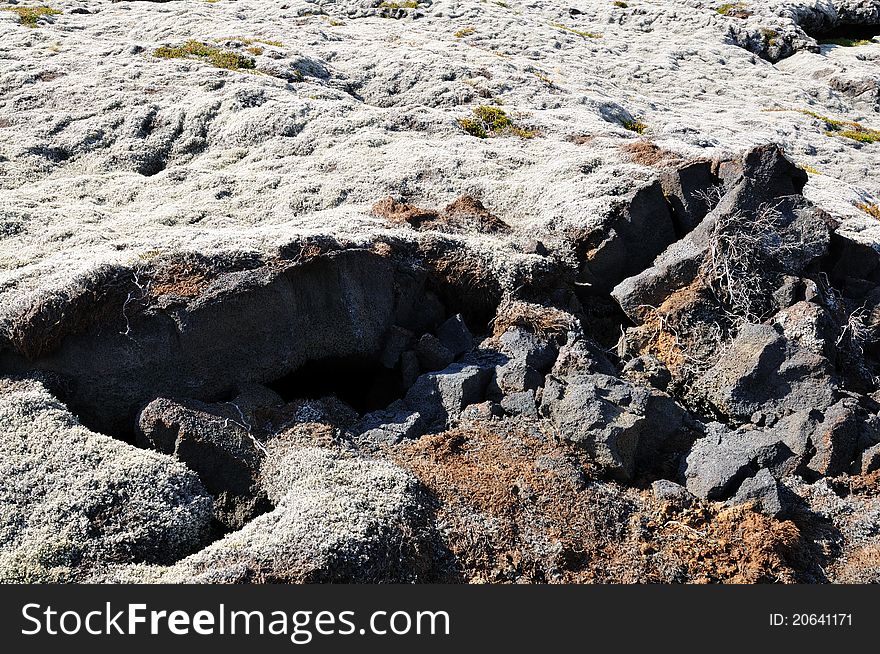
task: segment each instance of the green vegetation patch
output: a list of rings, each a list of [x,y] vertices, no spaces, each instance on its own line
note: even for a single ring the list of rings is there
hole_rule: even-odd
[[[743,2],[736,2],[734,3],[726,3],[716,8],[716,12],[721,15],[730,17],[741,18],[747,18],[752,15],[752,11],[749,9],[747,4]]]
[[[481,105],[474,109],[471,117],[460,119],[459,124],[467,133],[478,138],[486,138],[490,136],[505,135],[512,135],[527,139],[533,138],[536,134],[534,131],[528,130],[516,125],[512,119],[499,107],[487,105]]]
[[[826,128],[826,136],[836,136],[846,138],[863,143],[872,143],[880,141],[880,130],[869,128],[853,121],[840,120],[821,115],[815,112],[808,110],[797,110],[798,112],[811,117],[823,123]]]
[[[880,205],[874,204],[861,203],[855,206],[874,218],[880,221]]]
[[[819,45],[834,45],[844,47],[856,47],[874,44],[874,41],[870,39],[863,39],[840,37],[834,37],[836,38],[831,38],[819,40]]]
[[[38,26],[38,18],[51,15],[61,15],[63,11],[46,6],[14,6],[0,8],[4,11],[16,13],[19,17],[20,24],[25,26],[34,28]]]
[[[629,6],[627,3],[621,0],[617,0],[612,4],[616,7],[621,8],[628,8]]]
[[[470,35],[474,34],[476,30],[472,27],[467,27],[460,29],[453,34],[457,38],[463,38]]]
[[[602,34],[579,30],[564,25],[560,23],[549,23],[552,27],[580,36],[584,38],[589,38],[593,39],[602,38]]]
[[[256,67],[254,60],[246,56],[194,40],[190,40],[180,46],[162,46],[153,51],[153,56],[166,59],[191,59],[203,61],[216,67],[231,70],[252,70]]]
[[[414,9],[418,8],[419,4],[416,0],[407,0],[403,2],[389,1],[385,0],[379,6],[380,8],[395,9]]]
[[[874,143],[880,141],[880,130],[867,127],[859,123],[852,121],[835,119],[822,115],[810,110],[802,109],[766,109],[767,112],[784,112],[791,111],[808,116],[822,123],[825,128],[825,135],[831,137],[840,137],[867,144]]]
[[[861,128],[856,130],[848,129],[838,131],[830,130],[826,132],[826,136],[837,136],[850,139],[862,143],[871,144],[880,141],[880,131]]]
[[[778,44],[778,39],[779,35],[777,31],[772,29],[766,28],[762,28],[760,32],[764,41],[766,42],[768,46],[774,46]]]
[[[638,120],[634,119],[635,120],[626,120],[621,123],[623,127],[628,130],[639,134],[643,134],[649,128],[646,124]]]
[[[212,39],[214,43],[220,43],[228,41],[236,41],[241,43],[246,46],[251,46],[257,44],[266,45],[276,47],[283,47],[283,43],[281,41],[238,36],[235,36]]]

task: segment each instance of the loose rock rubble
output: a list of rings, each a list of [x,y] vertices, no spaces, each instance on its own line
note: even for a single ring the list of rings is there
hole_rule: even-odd
[[[419,1],[413,7],[367,2],[92,2],[59,0],[60,12],[23,26],[12,11],[0,16],[0,581],[268,583],[341,582],[859,582],[880,580],[880,331],[880,189],[876,179],[879,45],[846,30],[880,30],[880,2],[780,1],[709,6],[695,2],[535,4]]]

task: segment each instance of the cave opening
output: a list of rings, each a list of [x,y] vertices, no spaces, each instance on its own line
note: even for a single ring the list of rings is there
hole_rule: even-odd
[[[810,34],[822,45],[841,45],[846,46],[866,44],[865,42],[872,41],[875,37],[880,36],[880,23],[876,24],[845,24],[839,25],[829,30],[825,30],[818,32],[814,32]]]
[[[318,399],[329,396],[335,396],[361,414],[383,409],[396,400],[402,398],[406,391],[399,371],[385,367],[380,362],[363,357],[334,357],[309,361],[292,372],[266,385],[288,402],[301,399]]]

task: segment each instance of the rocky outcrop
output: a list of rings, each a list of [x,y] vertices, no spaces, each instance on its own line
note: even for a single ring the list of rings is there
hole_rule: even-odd
[[[870,276],[878,258],[836,232],[838,224],[800,195],[805,177],[774,147],[763,147],[717,168],[727,190],[696,228],[661,254],[651,267],[618,285],[611,294],[637,326],[626,331],[621,341],[622,350],[634,358],[624,368],[624,374],[635,382],[669,390],[707,419],[720,419],[723,423],[707,423],[680,464],[680,478],[697,497],[737,504],[750,501],[772,517],[785,514],[786,492],[779,487],[785,477],[796,474],[808,479],[858,472],[861,452],[874,443],[873,399],[864,395],[864,371],[876,365],[866,358],[871,336],[863,322],[865,290],[877,286]],[[851,252],[844,263],[840,251]]]
[[[265,450],[257,435],[262,436],[258,420],[260,411],[267,412],[284,404],[280,397],[266,389],[252,388],[229,402],[211,405],[193,400],[176,401],[160,398],[153,401],[140,412],[137,423],[137,444],[173,456],[198,474],[201,481],[214,498],[214,518],[228,529],[239,529],[257,515],[271,508],[265,494],[256,484]]]
[[[633,385],[617,377],[590,371],[593,360],[581,342],[575,342],[563,348],[555,366],[546,380],[541,396],[541,413],[548,417],[561,438],[587,450],[596,462],[618,478],[630,480],[638,473],[656,472],[670,465],[669,456],[684,450],[693,439],[686,412],[664,393],[642,386]],[[677,462],[672,462],[671,469],[675,470]]]
[[[3,371],[41,370],[71,380],[71,391],[65,399],[90,426],[115,434],[130,428],[139,409],[156,397],[210,398],[220,396],[241,384],[270,382],[286,375],[308,360],[344,356],[378,357],[389,329],[398,323],[405,327],[424,296],[425,275],[382,256],[363,250],[349,250],[281,266],[268,265],[221,275],[210,284],[204,281],[196,297],[175,297],[172,288],[156,297],[140,295],[106,323],[86,334],[69,336],[62,350],[31,361],[8,352],[1,356]]]
[[[735,422],[751,421],[757,423],[774,422],[787,411],[822,410],[834,403],[835,388],[828,359],[793,344],[770,325],[745,325],[713,365],[694,382],[694,394],[699,393],[720,415]]]
[[[600,228],[587,232],[579,245],[583,262],[579,275],[582,282],[601,292],[608,292],[618,280],[622,280],[644,269],[676,239],[675,226],[660,183],[656,182],[651,185],[636,191],[615,209]]]
[[[222,582],[823,581],[857,578],[880,547],[875,494],[880,442],[880,187],[874,174],[877,143],[877,2],[778,0],[762,3],[582,3],[576,7],[437,0],[381,7],[377,0],[155,3],[60,0],[59,10],[22,26],[15,11],[0,13],[0,450],[0,576],[5,580]]]

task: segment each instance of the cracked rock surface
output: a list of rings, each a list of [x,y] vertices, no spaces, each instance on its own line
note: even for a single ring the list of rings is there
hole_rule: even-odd
[[[57,12],[23,25],[13,2],[0,3],[0,402],[0,581],[268,583],[272,582],[860,582],[880,579],[880,183],[875,173],[880,151],[880,1],[777,0],[713,5],[665,0],[494,3],[471,0],[420,0],[412,7],[372,0],[168,0],[164,2],[56,0]]]

